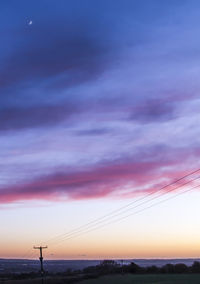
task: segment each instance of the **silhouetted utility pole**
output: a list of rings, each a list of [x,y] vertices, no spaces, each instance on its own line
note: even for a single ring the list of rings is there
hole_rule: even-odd
[[[43,276],[44,272],[43,263],[43,259],[42,250],[47,248],[47,246],[43,247],[42,246],[36,247],[34,245],[34,249],[39,249],[40,251],[40,257],[39,258],[41,266],[41,273]]]
[[[122,263],[121,266],[121,273],[123,274],[124,273],[123,268],[123,264],[124,260],[122,258],[121,263]]]

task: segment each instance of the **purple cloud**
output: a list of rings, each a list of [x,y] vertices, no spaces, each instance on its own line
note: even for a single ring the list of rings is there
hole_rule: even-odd
[[[58,170],[53,173],[44,175],[36,178],[33,181],[30,174],[29,180],[20,184],[9,186],[1,187],[0,194],[0,203],[7,203],[19,200],[38,200],[42,199],[49,200],[86,199],[93,198],[100,198],[113,195],[111,194],[126,196],[127,194],[126,190],[129,189],[128,196],[140,193],[144,194],[145,192],[153,189],[152,184],[163,184],[163,180],[165,180],[165,184],[171,180],[186,173],[185,167],[181,166],[183,162],[190,160],[195,155],[199,154],[199,148],[189,153],[183,149],[174,155],[175,150],[171,151],[171,153],[165,151],[165,147],[157,147],[139,154],[134,157],[126,157],[119,159],[108,161],[103,161],[100,163],[75,170],[67,168]],[[149,183],[151,186],[147,187],[145,186]]]
[[[176,109],[175,105],[173,101],[169,101],[167,102],[161,99],[154,99],[152,100],[148,100],[136,106],[132,113],[130,118],[133,120],[136,120],[143,123],[160,122],[170,120],[175,118],[176,117],[175,110]]]
[[[35,106],[23,108],[13,108],[7,109],[0,111],[0,131],[5,130],[15,130],[46,126],[49,127],[55,125],[64,120],[68,120],[79,111],[78,106],[67,104],[65,105],[53,105]]]

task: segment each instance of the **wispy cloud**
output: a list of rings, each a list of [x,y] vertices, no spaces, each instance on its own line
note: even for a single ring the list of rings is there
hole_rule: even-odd
[[[147,191],[152,190],[152,184],[162,183],[165,179],[165,183],[171,181],[171,179],[179,176],[185,174],[186,170],[183,162],[191,161],[199,152],[199,148],[188,153],[185,149],[179,150],[177,152],[173,149],[170,151],[165,148],[159,147],[142,151],[133,157],[123,157],[119,159],[111,160],[105,160],[97,164],[85,166],[84,168],[80,167],[76,169],[63,168],[32,179],[31,172],[27,177],[26,181],[10,186],[1,186],[0,195],[0,203],[7,203],[19,200],[33,200],[37,199],[58,200],[100,198],[115,195],[127,196],[127,188],[130,195],[138,194],[138,188],[140,188],[140,193],[143,194]],[[150,187],[146,187],[149,183]]]

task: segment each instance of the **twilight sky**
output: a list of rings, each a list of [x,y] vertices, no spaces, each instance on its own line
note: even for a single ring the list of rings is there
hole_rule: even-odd
[[[128,0],[27,0],[2,0],[0,4],[0,30],[1,36],[0,59],[0,225],[3,229],[0,253],[0,257],[22,257],[24,248],[29,248],[37,242],[63,233],[128,203],[138,196],[145,194],[170,182],[200,167],[200,111],[200,79],[200,2],[193,0],[140,1]],[[168,256],[200,256],[200,250],[194,250],[194,245],[200,235],[194,216],[200,213],[197,202],[200,196],[197,190],[134,218],[130,218],[123,223],[71,241],[70,248],[64,242],[56,252],[49,250],[49,258],[145,257]],[[131,241],[134,237],[136,244],[141,242],[141,246],[131,247]],[[166,252],[166,238],[170,244]],[[172,232],[171,236],[166,237],[166,232]],[[154,225],[149,226],[153,219]],[[140,235],[145,236],[144,242]],[[117,249],[121,244],[122,250]],[[133,229],[129,226],[134,223]]]

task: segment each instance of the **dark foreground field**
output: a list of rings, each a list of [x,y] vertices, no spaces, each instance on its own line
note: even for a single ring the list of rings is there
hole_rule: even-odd
[[[75,283],[84,284],[200,284],[200,274],[193,274],[165,275],[134,275],[129,274],[125,275],[114,275],[101,277],[97,279],[85,280],[86,281],[77,282]],[[1,282],[0,280],[0,283],[11,284],[40,284],[42,283],[41,279],[29,280],[25,279],[27,280],[12,280]],[[56,278],[58,279],[53,278],[55,279],[46,279],[44,280],[44,284],[60,284],[69,283],[66,279],[62,278]]]
[[[118,275],[101,277],[101,278],[94,280],[88,280],[80,282],[80,283],[85,284],[135,284],[200,284],[200,274],[193,275],[189,274],[175,275],[133,275],[127,274],[129,275]]]

